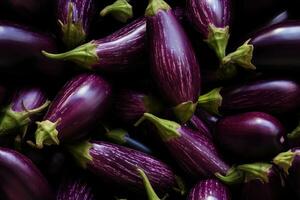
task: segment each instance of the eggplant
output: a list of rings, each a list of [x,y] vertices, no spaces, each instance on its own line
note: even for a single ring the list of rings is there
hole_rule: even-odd
[[[162,105],[160,101],[155,97],[152,95],[147,94],[143,92],[131,90],[129,89],[123,89],[116,95],[115,102],[115,107],[114,105],[115,114],[119,120],[120,119],[122,122],[129,123],[133,123],[137,121],[146,112],[157,114],[162,110]]]
[[[212,139],[212,135],[210,130],[208,126],[204,123],[202,119],[201,119],[195,115],[193,115],[189,121],[185,124],[184,125],[198,132],[199,132],[204,135],[207,136],[207,137]]]
[[[149,113],[145,113],[143,117],[136,123],[136,125],[140,124],[144,120],[148,120],[157,128],[157,132],[173,157],[180,165],[191,177],[196,178],[211,177],[216,174],[228,175],[230,171],[230,167],[225,163],[219,155],[215,146],[211,139],[200,133],[179,124],[173,121],[168,120],[159,118]],[[230,174],[233,175],[234,170]]]
[[[112,4],[107,6],[101,10],[100,14],[102,17],[107,15],[111,15],[117,20],[124,23],[128,21],[128,19],[132,18],[133,16],[133,11],[132,7],[127,0],[117,0]]]
[[[135,139],[131,137],[130,136],[126,130],[122,129],[114,129],[109,131],[105,134],[105,135],[108,140],[114,143],[118,143],[116,144],[127,146],[134,149],[138,150],[147,154],[153,154],[152,150],[148,147],[146,146],[142,143]]]
[[[153,0],[155,1],[150,1],[145,13],[147,20],[147,33],[149,46],[152,75],[161,94],[174,109],[174,113],[180,121],[185,122],[191,117],[195,110],[196,106],[195,102],[200,92],[200,69],[194,50],[188,37],[180,23],[176,18],[170,6],[162,0]]]
[[[143,169],[156,191],[165,192],[176,186],[175,174],[173,172],[171,168],[162,162],[144,153],[118,145],[105,142],[95,141],[86,142],[70,145],[68,148],[70,152],[78,163],[84,168],[96,175],[105,180],[119,185],[125,187],[130,190],[137,191],[143,189],[143,183],[137,171],[137,167]]]
[[[223,113],[228,113],[246,111],[261,111],[270,113],[275,114],[279,114],[293,112],[299,108],[300,104],[300,85],[295,81],[287,79],[270,79],[268,80],[260,80],[234,86],[221,88],[217,88],[199,97],[198,102],[201,107],[212,113],[218,114]]]
[[[280,152],[283,148],[285,143],[285,131],[283,125],[274,117],[268,114],[261,112],[248,112],[246,113],[238,114],[230,116],[225,117],[218,122],[216,129],[216,137],[218,141],[224,149],[228,150],[232,154],[238,156],[238,158],[253,159],[257,159],[268,158],[275,155]]]
[[[0,173],[1,183],[0,185],[1,191],[5,198],[3,199],[12,200],[39,200],[43,199],[48,200],[52,200],[54,199],[52,191],[45,178],[38,169],[28,158],[21,154],[13,150],[1,147],[0,148]]]
[[[86,38],[89,33],[91,22],[96,13],[94,0],[58,0],[57,7],[57,15],[58,23],[60,27],[61,34],[61,38],[66,47],[70,49],[74,48],[84,43]]]
[[[108,107],[111,94],[111,87],[109,83],[100,76],[91,74],[83,74],[75,77],[65,84],[64,86],[57,95],[51,104],[46,114],[41,122],[37,122],[37,129],[35,133],[36,148],[43,148],[43,145],[58,145],[62,142],[73,141],[85,136],[99,118],[102,117]]]
[[[204,122],[211,132],[212,133],[213,133],[217,123],[220,119],[220,116],[212,114],[203,109],[197,109],[196,112],[196,116]]]
[[[231,198],[231,196],[228,188],[221,182],[217,179],[205,179],[207,180],[202,180],[195,185],[191,190],[189,194],[187,199],[190,200],[207,200],[211,199],[218,200],[230,200]]]
[[[21,133],[25,134],[28,127],[33,124],[33,120],[34,121],[37,114],[39,114],[45,110],[50,103],[47,99],[45,92],[41,88],[37,87],[29,87],[20,89],[15,92],[11,101],[7,107],[3,109],[0,122],[0,135],[8,134],[14,131],[21,131]]]
[[[94,200],[96,199],[92,190],[91,186],[85,179],[77,177],[71,177],[69,178],[65,178],[61,183],[59,187],[59,189],[56,196],[56,200]]]

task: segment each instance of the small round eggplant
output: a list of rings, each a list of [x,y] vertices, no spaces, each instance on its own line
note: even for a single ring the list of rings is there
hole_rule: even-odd
[[[23,88],[15,92],[15,93],[9,105],[3,111],[0,122],[0,135],[12,133],[10,132],[15,131],[21,131],[21,133],[25,134],[27,129],[32,123],[38,113],[39,114],[46,109],[50,102],[47,99],[45,92],[41,89],[37,87],[31,87],[27,88]]]
[[[247,112],[249,113],[244,113],[226,117],[220,120],[217,125],[216,130],[216,136],[219,143],[227,150],[240,158],[252,159],[256,159],[267,158],[275,155],[283,149],[283,145],[285,141],[285,132],[283,126],[277,119],[270,115],[265,113],[259,112]]]
[[[111,87],[109,83],[99,76],[91,74],[83,74],[75,77],[64,86],[57,95],[51,104],[48,111],[44,117],[42,122],[37,122],[38,127],[35,133],[36,147],[41,148],[45,145],[57,145],[61,142],[72,141],[80,138],[87,134],[87,132],[91,129],[93,124],[101,117],[102,117],[108,106],[111,93]]]
[[[203,180],[197,183],[191,190],[189,194],[187,199],[190,200],[211,200],[209,199],[218,200],[230,200],[231,198],[231,196],[228,188],[224,185],[219,180],[215,179],[206,179],[208,180]]]
[[[161,192],[165,192],[173,188],[176,184],[175,176],[170,167],[158,160],[148,155],[138,151],[121,146],[104,142],[92,141],[91,143],[85,142],[69,146],[69,150],[79,164],[84,168],[90,171],[96,175],[110,182],[112,182],[131,190],[138,190],[143,189],[143,183],[137,171],[137,168],[142,168],[147,175],[151,183],[156,190]]]
[[[49,200],[54,200],[53,194],[47,181],[38,169],[28,158],[17,152],[13,150],[4,148],[0,148],[0,174],[1,182],[0,187],[2,192],[7,200],[42,200],[40,199]]]
[[[191,118],[196,108],[196,99],[200,92],[200,71],[197,59],[191,43],[186,33],[178,20],[175,16],[170,6],[162,0],[155,0],[150,1],[145,14],[147,18],[147,33],[149,44],[151,67],[152,74],[158,88],[162,96],[167,100],[170,105],[174,107],[174,112],[176,116],[180,121],[185,122]]]
[[[221,113],[228,113],[244,111],[260,111],[277,114],[292,112],[296,110],[300,107],[300,85],[296,81],[285,79],[272,79],[270,80],[261,80],[235,86],[221,88],[217,88],[199,97],[198,102],[203,108],[212,113],[218,114]]]

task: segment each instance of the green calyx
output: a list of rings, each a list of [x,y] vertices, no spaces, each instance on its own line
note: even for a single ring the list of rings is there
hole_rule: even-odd
[[[237,72],[237,67],[233,64],[227,64],[226,66],[220,65],[221,66],[217,69],[216,74],[218,80],[223,80],[223,81],[232,79],[233,78],[237,75],[238,71]]]
[[[43,111],[50,103],[50,101],[46,101],[44,104],[39,107],[35,109],[30,110],[26,108],[23,102],[22,103],[23,111],[19,112],[15,111],[12,110],[11,106],[9,106],[5,109],[4,110],[0,124],[0,135],[8,134],[15,130],[21,130],[24,137],[28,126],[31,121],[31,117]]]
[[[223,182],[230,185],[234,184],[238,184],[243,182],[244,178],[244,173],[235,167],[231,167],[233,168],[230,168],[226,174],[227,175],[223,175],[219,173],[216,173],[215,176]]]
[[[243,45],[237,48],[237,50],[229,54],[223,58],[222,63],[225,66],[229,64],[233,64],[238,65],[246,69],[254,70],[257,68],[251,63],[252,59],[254,46],[250,44],[248,44],[250,40],[247,40]]]
[[[192,101],[188,101],[180,104],[173,108],[173,111],[178,120],[183,123],[187,122],[193,115],[196,109],[197,105],[197,103],[193,103]]]
[[[237,166],[237,168],[245,173],[245,182],[248,182],[252,180],[259,180],[263,183],[268,183],[269,181],[269,173],[272,167],[272,165],[268,163],[254,163],[250,164],[245,164]]]
[[[143,170],[141,168],[137,168],[137,170],[143,181],[147,194],[149,200],[160,200],[160,199],[155,192],[147,176]]]
[[[128,2],[127,0],[116,0],[113,4],[106,6],[100,13],[100,14],[102,17],[108,15],[108,14],[111,15],[117,20],[124,23],[128,21],[127,20],[133,17],[133,12],[132,7]]]
[[[299,124],[297,126],[291,133],[287,134],[288,139],[295,139],[300,137],[300,121]]]
[[[83,168],[85,169],[87,166],[87,164],[93,161],[93,159],[89,152],[92,147],[92,144],[89,142],[85,141],[77,144],[74,144],[67,146],[68,151],[70,152],[75,159],[78,164]]]
[[[123,129],[114,129],[112,130],[111,130],[106,133],[106,137],[113,142],[118,143],[116,144],[121,144],[121,145],[125,143],[126,143],[126,139],[124,138],[129,134]]]
[[[58,132],[56,129],[57,125],[60,121],[61,120],[58,120],[54,123],[48,120],[47,120],[40,122],[36,122],[37,126],[37,129],[35,133],[36,147],[40,149],[43,148],[44,145],[49,145],[47,146],[54,145],[59,145]]]
[[[147,7],[145,12],[145,16],[155,16],[160,10],[167,11],[171,9],[171,7],[163,0],[149,0],[149,3]]]
[[[283,169],[286,174],[288,175],[289,173],[289,169],[292,165],[293,162],[296,155],[300,155],[300,153],[294,152],[293,153],[290,149],[289,151],[283,152],[279,154],[273,159],[273,163],[278,166],[282,169]]]
[[[222,102],[222,97],[220,94],[220,90],[223,88],[219,87],[221,88],[216,88],[207,93],[203,95],[199,96],[198,101],[198,105],[202,108],[206,110],[211,113],[215,114],[220,115],[219,112],[219,107],[221,106]]]
[[[180,127],[181,126],[177,123],[169,120],[163,119],[157,117],[152,114],[148,113],[144,113],[143,118],[142,116],[135,125],[136,126],[137,126],[142,122],[145,120],[147,120],[151,122],[158,130],[158,132],[162,140],[166,141],[171,140],[171,139],[180,137],[181,135],[178,131],[178,130]]]
[[[226,53],[226,48],[228,43],[229,37],[229,27],[227,26],[223,28],[218,28],[216,27],[212,24],[210,24],[209,27],[209,31],[207,39],[204,41],[208,43],[208,44],[215,52],[218,58],[221,60],[225,57]]]
[[[159,113],[163,110],[163,106],[161,102],[156,98],[152,96],[148,95],[146,96],[144,96],[143,100],[146,110],[146,112],[154,114],[158,114]]]
[[[72,48],[76,47],[84,42],[86,37],[86,34],[83,28],[82,23],[83,22],[73,22],[73,13],[74,7],[73,2],[69,2],[68,7],[68,12],[67,21],[65,25],[61,20],[58,20],[58,22],[61,28],[62,34],[63,35],[62,38],[63,42],[69,49]]]
[[[43,51],[42,52],[46,57],[57,60],[62,60],[71,61],[76,63],[79,65],[88,69],[91,69],[91,66],[95,64],[99,61],[99,58],[96,51],[97,47],[97,43],[96,45],[92,40],[91,42],[84,44],[72,50],[68,51],[64,53],[54,54]]]

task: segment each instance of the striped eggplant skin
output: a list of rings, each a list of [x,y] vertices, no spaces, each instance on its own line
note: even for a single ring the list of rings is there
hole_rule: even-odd
[[[83,179],[78,177],[74,178],[73,177],[71,178],[67,178],[64,180],[62,182],[59,187],[59,189],[56,196],[56,200],[94,200],[96,199],[92,191],[92,189],[88,182],[87,181]]]
[[[153,16],[147,16],[147,34],[149,46],[151,66],[152,75],[161,94],[172,106],[176,106],[186,102],[195,102],[200,92],[200,72],[199,65],[190,41],[179,22],[174,15],[173,11],[170,9],[166,11],[160,10]]]
[[[63,142],[75,140],[80,138],[87,134],[97,120],[102,117],[105,112],[109,107],[111,94],[111,87],[109,83],[100,76],[92,74],[81,74],[70,80],[59,92],[51,104],[42,122],[38,122],[38,127],[36,131],[36,140],[37,146],[42,148],[43,143],[49,145],[55,144],[58,145],[60,141]]]
[[[176,185],[175,176],[171,168],[164,163],[142,152],[121,146],[104,142],[96,141],[91,141],[92,146],[89,151],[90,156],[92,157],[92,161],[87,163],[87,169],[96,175],[102,178],[126,187],[128,189],[137,190],[143,191],[144,186],[142,180],[139,175],[137,171],[137,167],[142,168],[147,175],[155,191],[160,192],[165,192],[171,189]]]
[[[249,111],[260,111],[277,114],[293,112],[299,108],[300,104],[300,85],[296,81],[287,79],[272,79],[268,80],[263,80],[255,81],[248,83],[240,85],[224,88],[221,89],[220,93],[222,97],[222,101],[220,111],[226,113],[226,112]],[[269,101],[270,98],[273,101]]]
[[[47,182],[47,181],[38,169],[28,158],[21,154],[13,150],[0,147],[0,171],[1,183],[0,188],[4,195],[6,200],[39,200],[43,199],[48,200],[53,200],[54,198],[53,194],[50,187]]]
[[[218,200],[230,200],[231,198],[231,196],[228,188],[223,183],[216,179],[206,179],[208,180],[203,180],[197,183],[191,190],[189,194],[187,199],[190,200],[211,200],[209,199]]]
[[[198,132],[199,133],[200,133],[212,139],[212,134],[209,128],[204,122],[203,120],[195,115],[193,115],[189,121],[185,124],[184,125]]]
[[[238,158],[252,159],[256,159],[269,158],[275,155],[281,151],[284,147],[286,134],[283,125],[274,117],[266,113],[258,112],[248,112],[246,113],[238,114],[225,117],[218,122],[216,129],[216,136],[218,141],[222,146],[223,148],[227,150],[234,155],[238,156]]]
[[[300,60],[297,55],[298,50],[299,52],[300,40],[300,23],[299,19],[294,21],[287,21],[267,27],[256,32],[249,37],[251,38],[250,43],[254,46],[253,57],[253,63],[257,68],[259,70],[278,70],[299,71]]]

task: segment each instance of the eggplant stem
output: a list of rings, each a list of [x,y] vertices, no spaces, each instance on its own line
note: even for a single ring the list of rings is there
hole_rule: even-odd
[[[272,165],[268,163],[253,163],[251,164],[245,164],[237,166],[237,168],[245,173],[245,180],[246,182],[254,179],[258,179],[259,180],[263,183],[267,183],[269,182],[269,178],[268,175]]]
[[[128,2],[127,0],[116,0],[113,4],[106,6],[100,13],[100,14],[102,17],[107,15],[108,14],[112,15],[115,19],[119,21],[124,23],[128,21],[128,19],[132,18],[133,16],[133,12],[132,7]]]
[[[144,184],[148,197],[149,200],[160,200],[160,199],[155,192],[147,176],[144,171],[140,168],[137,168],[138,173],[139,173],[142,178]]]
[[[149,2],[145,12],[145,16],[155,16],[160,10],[167,11],[171,9],[171,7],[163,0],[149,0]]]

